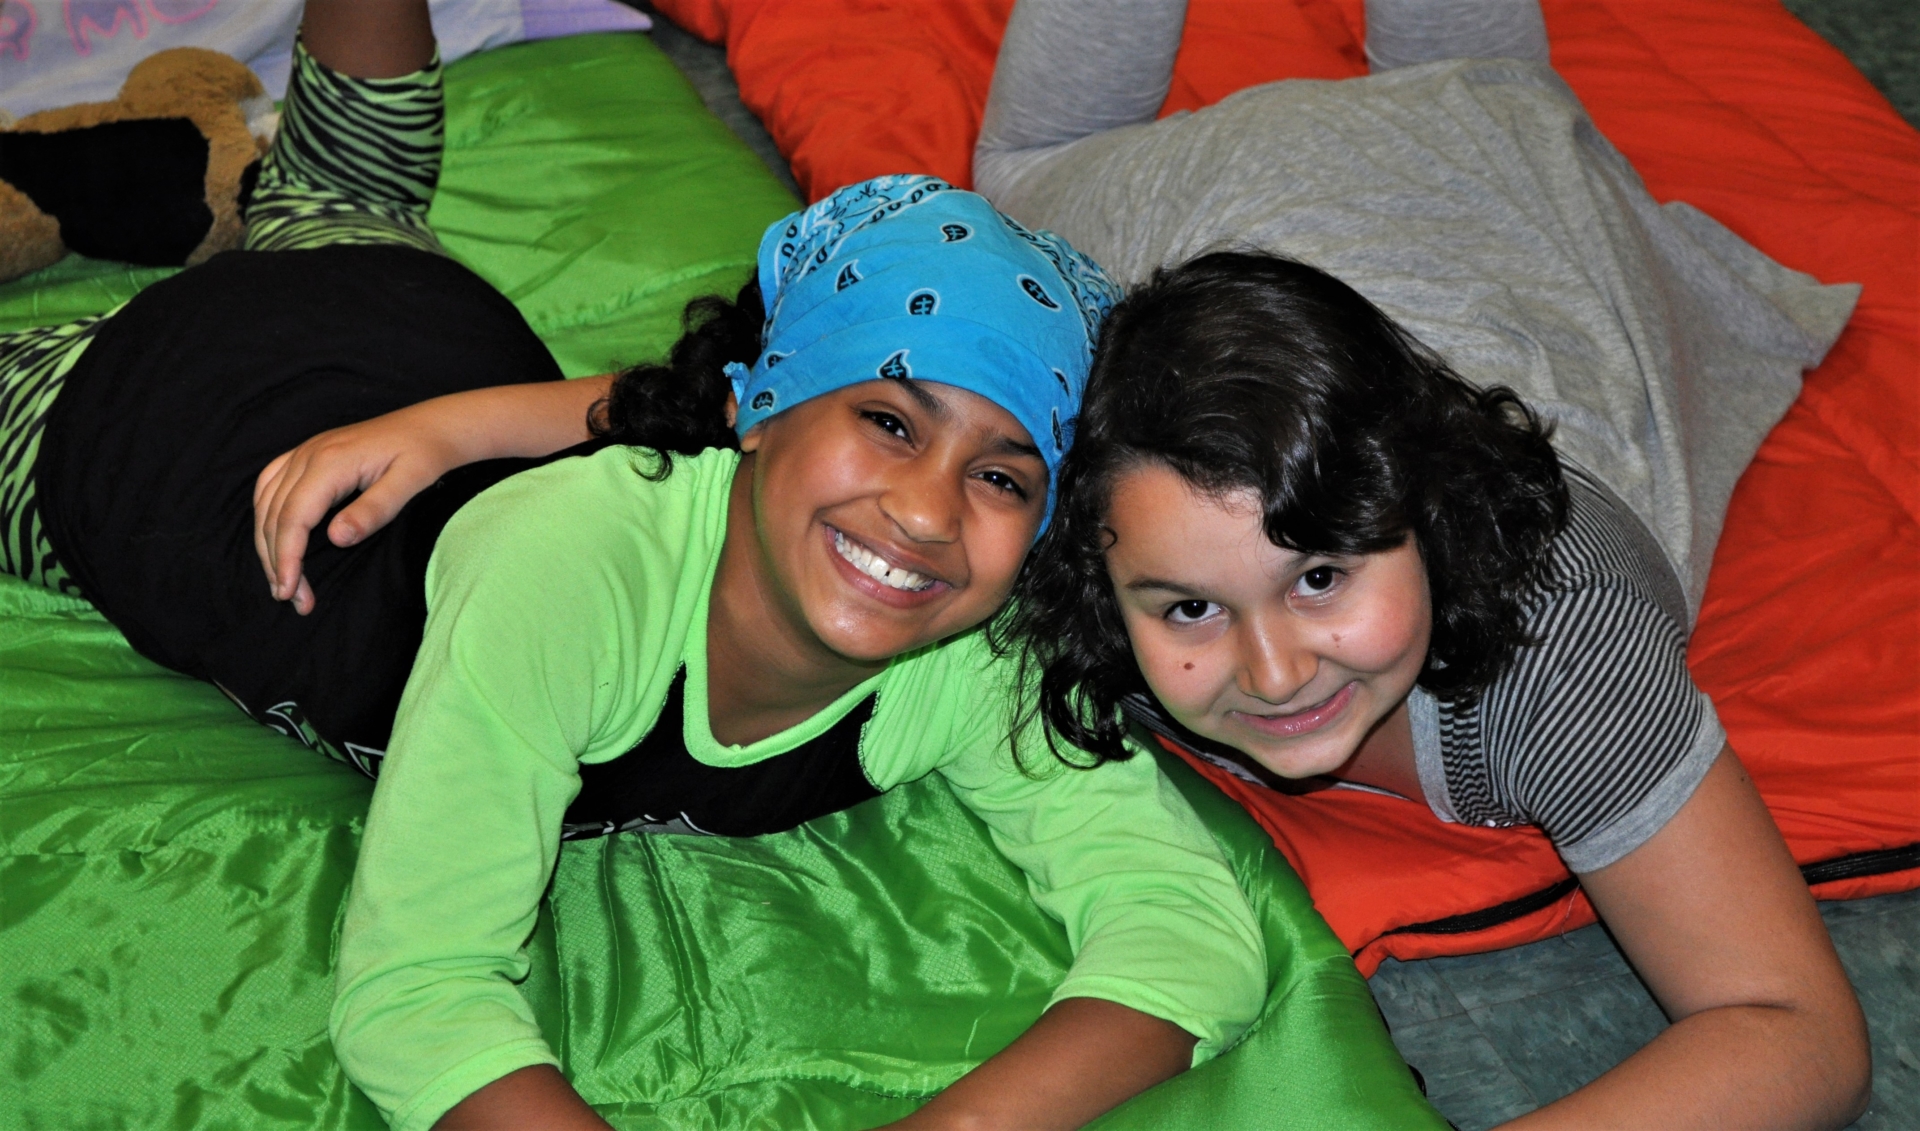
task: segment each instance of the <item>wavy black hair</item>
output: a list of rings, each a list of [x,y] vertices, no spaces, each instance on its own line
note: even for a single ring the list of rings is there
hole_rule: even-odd
[[[731,384],[723,369],[728,362],[753,363],[761,351],[765,309],[757,279],[749,281],[731,302],[716,294],[690,300],[682,315],[683,332],[664,361],[630,367],[617,375],[607,395],[594,405],[588,416],[591,433],[605,442],[650,448],[659,455],[656,463],[642,474],[651,479],[661,480],[671,474],[673,455],[696,455],[709,448],[739,449],[738,437],[726,418],[725,407]]]
[[[1469,697],[1492,682],[1528,639],[1523,620],[1530,598],[1547,580],[1549,546],[1566,522],[1567,490],[1546,427],[1509,388],[1474,388],[1353,289],[1324,272],[1278,256],[1221,251],[1157,273],[1116,307],[1103,328],[1071,450],[1064,462],[1053,523],[1024,568],[1011,607],[992,627],[997,648],[1018,651],[1036,697],[1016,716],[1016,731],[1040,715],[1056,757],[1055,735],[1100,761],[1126,758],[1121,700],[1148,690],[1134,659],[1105,563],[1107,509],[1116,479],[1130,468],[1157,461],[1209,495],[1254,490],[1263,502],[1265,535],[1276,545],[1304,553],[1354,555],[1386,551],[1414,538],[1425,564],[1434,604],[1432,642],[1419,684],[1443,698]]]

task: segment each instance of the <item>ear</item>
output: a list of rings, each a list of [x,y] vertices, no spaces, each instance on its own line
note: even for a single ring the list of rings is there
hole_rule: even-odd
[[[763,443],[766,421],[763,420],[749,428],[739,439],[740,450],[744,453],[756,452]],[[725,402],[725,418],[729,428],[737,426],[739,412],[739,405],[736,395],[730,391]]]

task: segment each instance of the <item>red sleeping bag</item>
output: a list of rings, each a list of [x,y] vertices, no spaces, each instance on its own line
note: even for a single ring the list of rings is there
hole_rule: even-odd
[[[1554,64],[1659,199],[1692,202],[1789,267],[1865,286],[1855,318],[1736,489],[1689,659],[1818,896],[1844,899],[1920,886],[1920,138],[1841,55],[1771,0],[1546,0]],[[725,43],[745,101],[766,123],[810,197],[882,172],[932,172],[963,186],[1009,0],[657,0],[659,9],[697,34]],[[1445,826],[1420,804],[1347,790],[1285,797],[1199,767],[1256,815],[1301,874],[1327,918],[1369,974],[1382,958],[1470,953],[1543,938],[1593,921],[1592,910],[1539,832]],[[1290,77],[1338,78],[1363,74],[1361,0],[1194,0],[1166,111],[1204,106],[1249,85]]]

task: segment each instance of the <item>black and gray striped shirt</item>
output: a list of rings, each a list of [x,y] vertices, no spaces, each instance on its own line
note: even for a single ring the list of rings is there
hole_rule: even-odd
[[[1569,466],[1569,523],[1552,548],[1552,580],[1535,605],[1528,622],[1537,643],[1521,650],[1512,665],[1473,702],[1443,702],[1416,688],[1409,700],[1418,773],[1429,806],[1442,820],[1493,827],[1533,824],[1542,828],[1572,871],[1589,872],[1615,862],[1655,834],[1688,799],[1727,740],[1711,702],[1693,683],[1685,662],[1687,611],[1682,589],[1646,527],[1598,482]],[[1129,701],[1128,715],[1249,780],[1261,780],[1253,771],[1168,722],[1155,705]]]
[[[1727,740],[1711,702],[1693,683],[1686,664],[1687,616],[1683,592],[1653,538],[1627,508],[1595,481],[1569,467],[1569,523],[1552,548],[1553,579],[1528,619],[1537,644],[1521,649],[1511,667],[1472,703],[1443,702],[1417,690],[1410,699],[1418,771],[1430,807],[1444,820],[1488,826],[1539,825],[1574,872],[1594,871],[1623,857],[1658,831],[1687,800]]]

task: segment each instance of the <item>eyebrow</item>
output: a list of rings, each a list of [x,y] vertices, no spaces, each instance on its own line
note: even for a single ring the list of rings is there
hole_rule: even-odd
[[[1041,460],[1044,464],[1044,458],[1037,447],[1021,442],[1003,434],[995,437],[990,447],[995,452],[1026,456]]]
[[[1132,591],[1159,590],[1188,596],[1199,597],[1198,591],[1185,584],[1170,580],[1151,577],[1143,577],[1127,583],[1123,588]]]
[[[924,411],[938,418],[944,419],[950,414],[946,404],[926,389],[917,381],[910,377],[896,377],[891,379],[908,393]]]
[[[889,378],[908,393],[924,411],[942,420],[951,414],[947,405],[923,386],[918,380],[910,377]],[[995,437],[990,448],[996,452],[1025,456],[1044,461],[1044,457],[1036,446],[1018,441],[1009,436],[1002,435]]]

